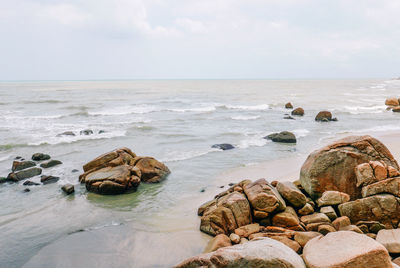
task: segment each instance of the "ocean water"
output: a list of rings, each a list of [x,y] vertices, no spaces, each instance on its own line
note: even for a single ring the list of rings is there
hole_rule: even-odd
[[[186,246],[177,253],[173,248],[163,247],[152,253],[153,259],[136,258],[136,267],[170,266],[183,256],[199,253],[207,239],[198,232],[199,219],[195,216],[198,204],[194,201],[219,186],[215,179],[218,174],[231,168],[306,154],[328,139],[350,133],[386,132],[400,130],[400,115],[386,110],[384,103],[387,96],[400,96],[400,80],[200,80],[110,81],[25,82],[0,82],[0,176],[8,176],[14,157],[19,156],[29,159],[34,152],[45,152],[64,164],[47,170],[43,174],[61,176],[59,183],[32,187],[30,193],[23,192],[23,184],[0,184],[0,267],[33,267],[42,261],[42,267],[53,266],[39,258],[46,250],[59,247],[66,252],[78,242],[59,244],[83,229],[86,241],[102,234],[116,233],[118,237],[139,243],[145,252],[155,246],[148,242],[156,235],[165,244],[172,243],[167,234],[176,232],[176,241],[182,241],[182,233],[188,232],[204,244]],[[137,192],[116,196],[100,196],[89,192],[77,181],[83,164],[101,154],[122,146],[128,147],[138,155],[152,156],[164,162],[173,172],[163,183],[149,185],[141,184]],[[275,144],[262,138],[267,134],[284,130],[291,131],[296,134],[298,141],[296,145]],[[284,109],[284,103],[291,101],[295,107],[305,108],[305,116],[290,120],[282,119],[290,110]],[[326,123],[315,122],[314,117],[320,110],[330,110],[339,121]],[[64,196],[59,187],[66,183],[73,183],[76,189],[75,196]],[[232,143],[236,149],[226,151],[210,148],[214,143]],[[64,131],[74,131],[76,136],[56,136]],[[79,135],[80,130],[93,129],[93,135]],[[123,267],[123,263],[116,261],[112,264]],[[157,260],[157,256],[165,256],[165,260]],[[129,252],[130,243],[123,248]],[[79,173],[73,173],[72,169],[80,169]],[[116,240],[107,241],[111,246]],[[52,261],[56,264],[58,259],[54,257]],[[96,263],[93,259],[88,265]]]

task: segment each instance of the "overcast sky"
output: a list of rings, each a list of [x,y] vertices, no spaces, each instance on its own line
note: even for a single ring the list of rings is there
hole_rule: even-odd
[[[345,78],[391,77],[400,76],[400,0],[177,0],[0,0],[0,80],[36,80],[127,79],[198,78],[202,79],[235,78]]]

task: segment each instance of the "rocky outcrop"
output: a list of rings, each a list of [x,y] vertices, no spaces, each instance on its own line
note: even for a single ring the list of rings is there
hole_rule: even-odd
[[[296,137],[293,133],[287,131],[283,131],[279,133],[273,133],[263,138],[266,139],[274,141],[272,142],[290,143],[295,143],[297,142]]]
[[[342,192],[349,194],[351,199],[354,200],[361,197],[361,190],[357,185],[357,180],[355,172],[355,168],[360,164],[376,160],[382,161],[387,165],[399,170],[399,166],[386,146],[377,140],[369,136],[351,136],[338,141],[321,149],[311,153],[301,168],[300,177],[301,184],[305,191],[313,198],[317,198],[321,196],[324,191],[332,190]]]
[[[168,168],[162,163],[151,157],[137,157],[129,148],[121,148],[102,155],[89,162],[83,166],[84,173],[79,178],[80,182],[85,184],[88,191],[90,191],[101,194],[119,194],[136,189],[141,182],[154,183],[159,182],[167,176],[170,172]]]
[[[317,237],[308,242],[305,246],[303,252],[303,258],[308,268],[324,268],[328,267],[333,268],[340,268],[344,267],[348,268],[371,267],[392,268],[391,259],[386,249],[380,244],[374,240],[364,235],[358,234],[354,232],[344,231],[337,232],[332,232],[323,237]]]
[[[286,246],[282,243],[272,239],[266,238],[259,238],[259,239],[242,244],[221,248],[214,252],[197,256],[184,261],[176,266],[176,268],[203,267],[215,268],[218,267],[239,267],[256,268],[260,267],[289,268],[305,268],[305,264],[300,256],[290,248]]]

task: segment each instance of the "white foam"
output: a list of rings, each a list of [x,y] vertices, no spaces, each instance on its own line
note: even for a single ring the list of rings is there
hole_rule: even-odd
[[[174,151],[168,152],[165,156],[160,159],[161,162],[173,162],[186,160],[198,157],[214,152],[221,151],[221,149],[215,148],[208,148],[206,149],[195,150],[189,151]]]
[[[245,115],[241,116],[240,115],[238,116],[232,116],[231,119],[236,120],[243,120],[245,121],[250,120],[254,120],[260,118],[260,116],[259,115],[253,116],[243,116]]]
[[[251,147],[260,147],[265,145],[270,141],[259,136],[254,136],[256,137],[251,137],[247,139],[241,140],[237,147],[243,149],[245,149]]]
[[[377,105],[375,106],[346,106],[343,108],[352,114],[357,114],[372,113],[376,114],[377,113],[381,113],[387,110],[385,105]]]
[[[309,130],[305,129],[296,129],[292,131],[295,135],[297,138],[302,137],[303,137],[307,136],[310,132]]]
[[[242,110],[259,111],[265,110],[269,109],[270,106],[268,104],[252,105],[232,105],[226,104],[221,106],[224,107],[228,109]]]

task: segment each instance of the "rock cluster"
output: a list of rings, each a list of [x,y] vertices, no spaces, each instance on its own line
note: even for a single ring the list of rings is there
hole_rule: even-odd
[[[89,162],[83,166],[84,173],[79,176],[79,181],[86,184],[86,190],[101,194],[120,194],[132,190],[136,190],[140,182],[153,183],[159,182],[167,176],[170,172],[167,166],[153,158],[149,157],[141,157],[137,156],[129,148],[121,148],[102,155]]]
[[[388,110],[392,110],[394,112],[400,112],[400,99],[395,97],[391,97],[386,99],[385,104],[386,105]]]
[[[210,267],[218,267],[225,254],[229,255],[232,267],[253,257],[241,255],[246,253],[246,248],[250,248],[269,240],[258,240],[264,238],[268,238],[278,241],[302,256],[307,267],[392,267],[390,255],[400,253],[400,229],[396,229],[400,221],[400,177],[399,166],[387,148],[377,140],[369,136],[348,137],[311,154],[302,167],[300,180],[293,182],[269,182],[263,178],[253,182],[245,180],[233,185],[199,208],[198,213],[201,217],[200,230],[215,237],[210,242],[206,254],[191,258],[182,263],[177,267],[197,267],[202,265]],[[240,260],[228,254],[234,251],[236,256],[241,256]],[[260,260],[259,265],[267,263],[267,260]]]

